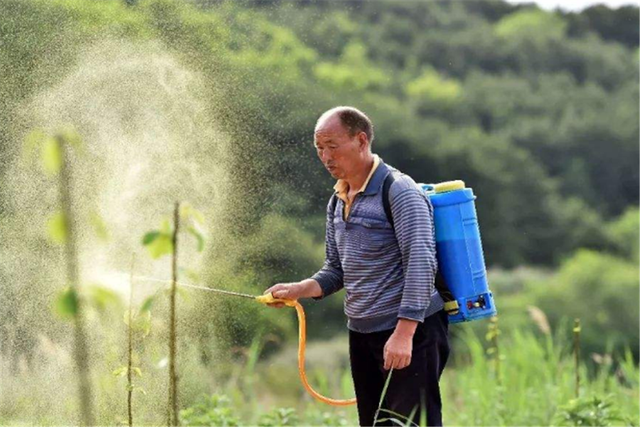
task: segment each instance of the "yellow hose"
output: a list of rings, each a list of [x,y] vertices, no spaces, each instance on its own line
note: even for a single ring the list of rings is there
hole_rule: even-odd
[[[306,318],[304,310],[301,304],[295,300],[283,299],[277,299],[270,293],[268,294],[256,297],[257,301],[263,304],[278,303],[282,303],[287,306],[296,308],[299,325],[298,367],[301,380],[308,393],[318,400],[334,406],[346,406],[356,404],[356,399],[334,399],[326,397],[315,391],[308,382],[305,370],[306,331]]]

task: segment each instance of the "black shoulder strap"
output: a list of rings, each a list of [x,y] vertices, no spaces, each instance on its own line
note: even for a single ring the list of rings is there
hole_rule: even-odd
[[[385,179],[383,183],[382,193],[383,205],[386,216],[388,221],[394,229],[394,223],[390,203],[389,196],[389,192],[391,185],[395,182],[396,178],[393,173],[394,172],[389,172]]]
[[[336,193],[333,193],[330,200],[330,210],[332,217],[335,216],[335,211],[337,204],[338,197],[337,197]]]

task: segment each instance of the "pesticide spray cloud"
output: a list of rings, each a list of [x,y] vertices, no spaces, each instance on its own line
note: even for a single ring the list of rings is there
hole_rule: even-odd
[[[51,134],[71,126],[80,134],[84,144],[72,158],[73,190],[77,206],[83,272],[92,275],[97,266],[126,271],[131,252],[139,247],[142,234],[170,214],[173,202],[177,200],[187,201],[215,217],[215,207],[220,205],[226,181],[225,157],[228,138],[219,131],[207,107],[206,92],[199,75],[184,68],[170,55],[155,44],[138,45],[112,41],[93,46],[79,57],[78,68],[56,86],[38,95],[24,110],[30,127],[38,127]],[[24,227],[41,232],[56,202],[55,182],[34,167],[29,168],[17,158],[3,190],[9,193],[12,211],[21,215]],[[110,238],[107,249],[99,246],[90,226],[97,217],[104,221]]]
[[[32,370],[40,370],[49,382],[63,381],[72,366],[68,355],[49,340],[64,341],[68,326],[51,321],[50,303],[64,283],[64,261],[60,248],[47,241],[47,221],[58,209],[56,181],[45,174],[34,160],[26,160],[21,148],[25,136],[35,127],[50,135],[70,127],[82,137],[82,147],[73,150],[69,165],[72,172],[72,193],[74,198],[82,283],[96,282],[126,293],[128,272],[132,252],[141,250],[141,236],[170,216],[174,201],[187,201],[204,213],[209,227],[214,227],[224,200],[229,175],[228,156],[229,137],[222,132],[207,104],[218,101],[210,84],[206,85],[199,74],[186,68],[160,45],[152,42],[135,44],[111,40],[97,43],[79,53],[76,67],[56,85],[38,94],[24,105],[12,129],[15,145],[10,152],[9,164],[0,190],[8,204],[6,215],[0,220],[0,235],[2,239],[2,275],[15,306],[6,308],[7,320],[3,351],[32,354],[31,360],[21,360]],[[152,262],[146,257],[136,273],[169,278],[169,262]],[[195,246],[181,245],[181,266],[196,267]],[[14,374],[16,361],[2,360],[2,369]],[[7,383],[2,398],[11,395],[11,383]],[[61,414],[54,416],[50,407],[48,411],[58,422],[68,418]],[[28,387],[17,377],[14,387]],[[33,396],[35,402],[45,404],[46,399]],[[19,411],[16,402],[4,402]]]

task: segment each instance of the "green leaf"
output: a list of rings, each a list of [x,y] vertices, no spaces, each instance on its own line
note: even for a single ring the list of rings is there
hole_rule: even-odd
[[[144,301],[140,308],[139,312],[142,314],[142,313],[150,311],[154,303],[156,294],[155,296],[155,293],[154,295],[147,297]]]
[[[153,242],[154,240],[160,236],[160,232],[155,230],[150,232],[149,232],[144,235],[142,242],[143,245],[146,246]]]
[[[138,367],[132,367],[132,374],[137,376],[142,377],[142,372],[140,368]]]
[[[62,130],[62,131],[58,133],[58,137],[62,139],[65,143],[77,149],[82,148],[82,138],[76,130],[72,128],[67,128]]]
[[[90,221],[96,235],[100,240],[105,241],[109,241],[109,234],[108,229],[106,223],[103,219],[98,213],[94,211],[90,216]]]
[[[169,219],[164,219],[161,224],[160,231],[165,234],[169,235],[173,234],[172,233],[173,228]]]
[[[162,233],[157,236],[152,242],[146,245],[150,255],[153,259],[157,259],[164,255],[173,253],[173,245],[171,237],[167,234]]]
[[[148,336],[151,330],[151,311],[146,311],[140,315],[136,317],[134,324],[134,328],[142,332],[142,336],[144,337]]]
[[[65,215],[61,212],[58,212],[49,219],[47,223],[47,227],[48,235],[51,241],[55,243],[62,244],[66,242],[68,231],[68,226]]]
[[[54,305],[54,311],[61,317],[65,319],[73,319],[76,315],[78,311],[78,299],[76,291],[72,287],[67,287],[57,295]]]
[[[204,238],[202,234],[194,227],[190,226],[189,228],[188,226],[188,232],[195,236],[198,242],[198,246],[197,247],[199,252],[202,252],[204,248]]]
[[[128,369],[128,367],[124,366],[122,366],[112,372],[112,375],[117,376],[123,376],[127,375]]]
[[[55,138],[47,138],[41,146],[41,157],[43,164],[44,170],[51,175],[55,175],[61,170],[63,159],[63,150],[59,141]]]
[[[138,386],[134,386],[133,388],[134,392],[136,390],[140,391],[143,395],[146,395],[147,394],[145,390],[142,387]]]
[[[197,210],[187,203],[183,203],[180,207],[180,217],[186,221],[191,220],[198,224],[204,224],[204,216],[201,212]]]
[[[93,285],[88,287],[88,291],[89,299],[94,306],[100,311],[105,311],[110,306],[118,306],[121,302],[119,295],[113,291],[105,287],[98,285]]]

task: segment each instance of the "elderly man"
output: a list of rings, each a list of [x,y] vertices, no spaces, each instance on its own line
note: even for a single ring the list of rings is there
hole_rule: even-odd
[[[374,136],[372,123],[364,113],[352,107],[336,107],[324,113],[317,122],[315,129],[315,145],[318,157],[329,172],[337,181],[327,209],[326,242],[326,259],[323,268],[310,278],[300,282],[278,284],[268,289],[275,297],[292,299],[307,298],[321,299],[345,287],[346,293],[344,307],[348,319],[350,360],[360,424],[364,426],[372,426],[389,369],[394,368],[382,408],[409,417],[414,410],[413,421],[419,422],[422,410],[426,410],[426,419],[429,426],[442,426],[439,380],[449,354],[447,315],[443,309],[443,301],[434,284],[437,267],[432,206],[413,180],[385,163],[370,150]],[[377,419],[389,417],[391,412],[381,411]],[[386,207],[382,194],[389,196]]]

